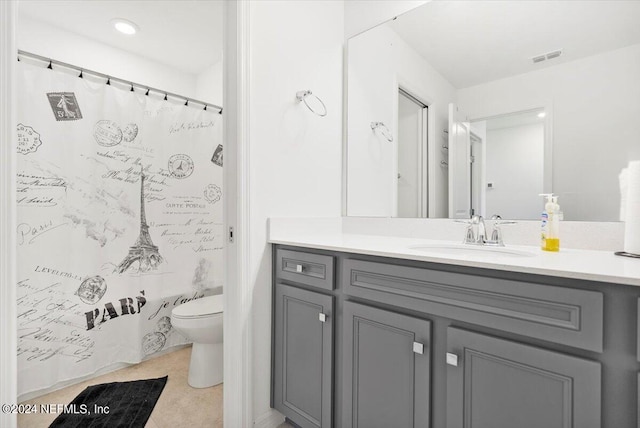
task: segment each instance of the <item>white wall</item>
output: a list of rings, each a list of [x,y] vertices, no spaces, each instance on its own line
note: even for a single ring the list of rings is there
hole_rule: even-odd
[[[349,38],[384,22],[410,10],[429,2],[431,0],[379,0],[375,1],[367,0],[346,0],[344,3],[344,28],[345,38]]]
[[[68,31],[37,21],[20,16],[17,27],[17,44],[19,49],[67,63],[110,75],[196,99],[201,99],[198,95],[195,75],[179,71],[173,68],[128,52],[107,45]]]
[[[196,90],[195,92],[201,101],[212,103],[219,106],[223,106],[223,63],[221,59],[196,76]]]
[[[486,181],[493,183],[493,188],[486,188],[486,215],[498,214],[505,219],[536,219],[540,216],[542,204],[542,198],[537,195],[543,192],[544,132],[544,124],[541,123],[487,130],[485,143],[486,147]]]
[[[252,306],[253,409],[254,420],[263,421],[271,414],[269,403],[270,389],[272,258],[271,246],[267,244],[267,218],[272,217],[339,217],[341,212],[342,92],[343,24],[343,1],[258,1],[250,3],[250,155],[250,253],[249,280],[253,285]],[[310,89],[324,101],[328,111],[325,117],[317,117],[295,99],[296,91]]]
[[[618,174],[629,160],[640,159],[640,77],[640,44],[540,70],[464,89],[458,90],[458,103],[472,119],[493,116],[553,104],[553,193],[560,195],[559,202],[567,220],[578,219],[586,221],[601,220],[616,221],[619,217],[619,196]],[[611,201],[611,194],[615,195],[615,203],[603,204],[596,203],[604,197]]]
[[[455,88],[434,69],[392,30],[387,25],[382,25],[348,40],[348,73],[347,172],[347,216],[392,216],[395,203],[396,170],[398,86],[401,86],[429,106],[429,140],[434,149],[430,162],[435,177],[431,187],[434,203],[430,205],[430,217],[446,217],[448,204],[447,183],[447,170],[439,167],[440,160],[446,159],[440,148],[445,141],[443,132],[448,127],[448,104],[456,99]],[[381,121],[390,128],[394,136],[394,142],[390,143],[371,131],[370,125],[371,121]]]

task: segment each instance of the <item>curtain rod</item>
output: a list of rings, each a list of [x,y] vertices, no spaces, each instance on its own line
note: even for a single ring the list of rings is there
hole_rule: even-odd
[[[131,86],[131,88],[138,87],[146,90],[146,95],[148,95],[150,91],[158,92],[165,95],[165,100],[167,100],[169,96],[179,98],[185,100],[185,105],[187,105],[191,102],[204,105],[204,111],[209,107],[219,110],[219,114],[222,114],[223,108],[220,106],[180,95],[137,83],[84,68],[35,54],[21,50],[18,50],[18,61],[20,61],[20,56],[28,57],[48,63],[49,63],[48,68],[52,70],[52,65],[57,65],[72,69],[79,71],[78,77],[82,78],[83,74],[86,73],[107,79],[107,85],[112,81],[117,81]]]

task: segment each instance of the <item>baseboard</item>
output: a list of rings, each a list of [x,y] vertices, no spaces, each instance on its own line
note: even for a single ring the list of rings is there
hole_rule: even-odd
[[[282,424],[285,420],[285,417],[277,411],[273,409],[271,409],[264,413],[257,418],[254,423],[254,428],[275,428]]]

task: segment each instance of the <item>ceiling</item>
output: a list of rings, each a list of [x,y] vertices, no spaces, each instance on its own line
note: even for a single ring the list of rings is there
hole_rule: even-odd
[[[189,0],[144,1],[138,0],[123,1],[109,0],[20,0],[19,5],[20,18],[27,18],[44,22],[51,25],[167,65],[184,72],[198,74],[222,59],[222,1],[212,0],[193,1]],[[141,30],[134,36],[126,36],[116,32],[110,22],[113,18],[124,18],[137,24]]]
[[[514,75],[532,71],[634,44],[640,43],[640,1],[554,0],[468,1],[449,1],[435,0],[402,15],[387,24],[423,57],[454,86],[459,89]],[[563,48],[563,56],[536,64],[532,64],[531,57]]]

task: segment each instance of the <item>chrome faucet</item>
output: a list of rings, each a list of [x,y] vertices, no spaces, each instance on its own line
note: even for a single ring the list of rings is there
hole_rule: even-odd
[[[491,239],[487,239],[487,230],[482,216],[478,215],[474,215],[469,221],[465,221],[468,225],[463,243],[468,244],[479,245],[504,246],[500,225],[507,224],[513,224],[513,221],[503,221],[499,215],[494,215],[490,218],[493,220],[493,230],[491,234]]]
[[[492,233],[490,241],[485,242],[486,245],[504,246],[502,235],[502,231],[500,227],[501,224],[514,223],[512,222],[502,222],[500,216],[494,214],[491,218],[491,220],[494,220]]]
[[[485,241],[486,233],[486,229],[483,217],[478,215],[473,215],[470,221],[465,221],[468,225],[463,243],[468,244],[484,245]]]

